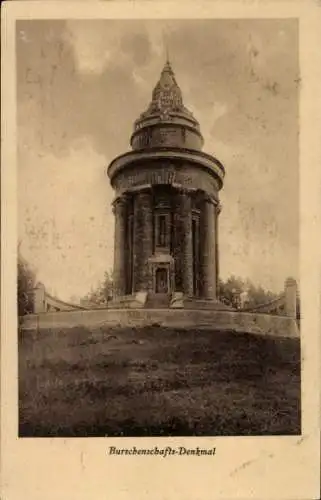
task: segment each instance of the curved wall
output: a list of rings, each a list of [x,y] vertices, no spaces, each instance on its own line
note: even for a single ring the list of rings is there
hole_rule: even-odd
[[[208,172],[202,168],[186,162],[182,163],[176,163],[164,160],[159,162],[147,162],[130,166],[116,174],[112,181],[112,185],[116,192],[116,196],[126,191],[141,187],[148,185],[167,185],[180,186],[187,189],[202,190],[218,201],[218,192],[219,188],[217,180]]]
[[[134,133],[132,137],[131,144],[133,150],[137,150],[155,147],[179,147],[197,150],[201,150],[203,142],[201,137],[199,134],[192,130],[182,126],[173,124],[159,124],[156,126],[152,126],[144,128],[141,130]]]
[[[127,309],[109,309],[80,311],[60,312],[25,316],[21,318],[22,328],[26,330],[32,330],[44,328],[66,328],[80,325],[90,327],[101,326],[131,326],[136,327],[156,324],[160,326],[178,328],[206,328],[212,331],[219,330],[232,330],[236,332],[245,332],[251,334],[267,335],[285,337],[299,337],[299,331],[296,321],[290,317],[225,311],[173,309]]]

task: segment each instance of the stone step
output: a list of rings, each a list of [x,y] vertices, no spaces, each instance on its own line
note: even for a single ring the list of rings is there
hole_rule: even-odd
[[[149,294],[146,301],[145,306],[145,308],[169,308],[170,304],[171,296],[170,294]]]

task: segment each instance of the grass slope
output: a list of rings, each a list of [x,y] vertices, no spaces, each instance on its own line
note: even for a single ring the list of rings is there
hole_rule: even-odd
[[[102,329],[89,330],[80,327],[62,331],[42,331],[34,341],[28,332],[19,336],[19,436],[79,436],[106,436],[271,435],[300,434],[300,348],[298,339],[271,338],[230,332],[170,329],[161,327]]]

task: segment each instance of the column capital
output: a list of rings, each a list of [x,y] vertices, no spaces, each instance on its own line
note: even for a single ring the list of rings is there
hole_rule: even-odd
[[[195,188],[190,188],[177,183],[172,183],[172,188],[174,188],[177,193],[182,194],[190,195],[195,194],[198,190]]]
[[[125,195],[120,195],[115,198],[112,203],[112,210],[115,215],[116,210],[119,208],[119,209],[126,208],[129,197]]]
[[[213,196],[206,193],[204,193],[203,198],[204,201],[213,205],[218,212],[220,212],[221,208],[221,204],[220,204],[219,200],[214,197]]]
[[[150,185],[147,185],[143,186],[139,186],[135,192],[132,193],[136,196],[135,197],[142,195],[145,196],[147,195],[150,196],[152,195],[152,186]]]
[[[129,198],[127,195],[123,194],[118,196],[112,201],[112,206],[114,206],[114,207],[119,204],[126,204]]]
[[[124,191],[129,197],[129,195],[138,194],[141,192],[147,192],[147,193],[152,191],[152,184],[144,184],[142,185],[132,186],[128,188]]]
[[[203,199],[205,202],[211,204],[215,206],[217,205],[217,201],[211,196],[207,194],[204,194]]]
[[[175,191],[177,195],[183,199],[188,200],[192,203],[192,199],[195,192],[194,190],[191,190],[187,188],[181,187],[175,187]]]

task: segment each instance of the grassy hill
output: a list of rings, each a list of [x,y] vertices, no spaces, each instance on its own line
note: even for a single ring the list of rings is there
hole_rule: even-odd
[[[80,327],[62,331],[41,331],[34,340],[29,332],[21,333],[19,341],[19,436],[28,436],[166,436],[268,435],[300,434],[300,348],[298,339],[271,338],[225,331],[184,330],[156,327],[141,328],[101,328],[93,331]]]

